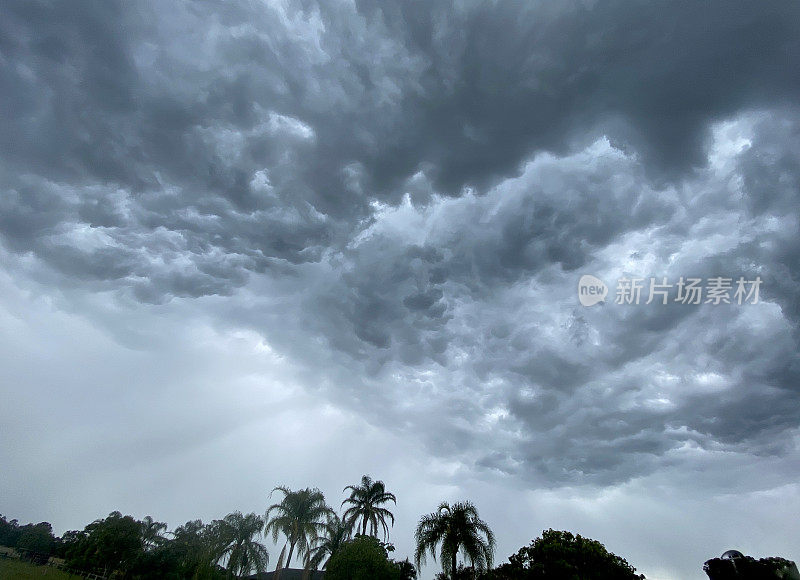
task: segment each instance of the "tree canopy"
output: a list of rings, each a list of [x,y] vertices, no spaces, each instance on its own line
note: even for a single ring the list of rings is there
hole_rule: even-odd
[[[396,504],[396,498],[394,494],[386,491],[383,481],[373,481],[369,475],[363,475],[360,485],[344,487],[344,491],[350,490],[350,497],[342,501],[342,506],[349,504],[348,508],[343,515],[343,519],[355,527],[360,519],[361,525],[361,534],[365,536],[369,532],[372,536],[377,536],[379,524],[382,528],[385,540],[388,536],[388,528],[385,519],[389,519],[394,526],[394,516],[391,511],[381,506],[391,501]]]
[[[644,579],[644,575],[636,575],[634,567],[621,557],[609,552],[600,542],[564,531],[550,529],[543,532],[542,536],[532,541],[530,545],[522,548],[515,554],[509,557],[509,562],[500,566],[484,577],[493,580],[517,580],[550,579],[557,578],[561,580],[637,580]]]
[[[323,569],[325,569],[330,558],[341,550],[341,549],[351,537],[351,526],[340,518],[337,514],[332,514],[328,516],[323,533],[315,538],[307,554],[306,569],[317,570],[321,564]]]
[[[457,573],[457,555],[461,552],[478,571],[486,571],[492,567],[495,544],[494,534],[487,524],[479,518],[477,510],[471,502],[467,501],[449,505],[446,501],[440,504],[437,511],[424,516],[420,519],[415,533],[416,547],[415,555],[417,566],[425,561],[426,553],[430,553],[435,560],[437,546],[441,546],[440,555],[444,573],[455,580]]]
[[[269,554],[261,539],[269,535],[276,543],[282,535],[285,542],[275,569],[289,568],[292,556],[302,560],[306,571],[325,569],[327,580],[414,580],[427,555],[439,560],[442,570],[436,580],[644,580],[626,560],[608,551],[600,542],[564,531],[550,529],[508,558],[507,562],[493,569],[495,535],[471,502],[441,503],[435,511],[420,518],[415,533],[415,566],[407,559],[398,562],[390,558],[395,546],[374,536],[381,525],[387,531],[382,504],[396,501],[381,482],[364,475],[359,485],[343,488],[351,494],[341,505],[350,505],[340,517],[327,503],[319,488],[291,489],[282,485],[272,489],[283,494],[281,500],[269,506],[264,516],[236,511],[205,524],[200,520],[191,520],[169,532],[166,524],[148,516],[140,520],[116,511],[87,525],[83,530],[66,531],[59,539],[54,536],[49,522],[21,525],[0,515],[0,545],[16,548],[18,553],[35,562],[45,563],[50,554],[63,558],[70,569],[83,574],[93,573],[114,578],[178,580],[219,580],[268,571]],[[709,574],[732,563],[716,559],[705,563]]]
[[[259,573],[266,571],[269,556],[266,547],[257,540],[264,526],[264,519],[253,513],[245,515],[237,511],[226,516],[220,523],[220,543],[222,556],[227,559],[227,566],[228,572],[237,575],[247,575],[253,570]]]
[[[299,556],[305,555],[310,547],[311,541],[324,533],[327,517],[335,512],[326,504],[324,496],[321,491],[315,488],[307,488],[299,490],[292,490],[285,486],[276,486],[272,492],[279,491],[285,495],[280,502],[273,504],[267,509],[265,533],[271,533],[274,542],[278,541],[279,534],[283,534],[289,546],[289,552],[284,565],[289,566],[296,547]]]
[[[372,536],[360,535],[354,539],[347,542],[329,561],[326,570],[326,580],[401,580],[401,568],[390,560],[385,546]]]

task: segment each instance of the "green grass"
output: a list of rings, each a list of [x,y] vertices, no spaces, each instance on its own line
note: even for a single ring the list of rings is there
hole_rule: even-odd
[[[0,580],[32,579],[63,580],[80,580],[79,576],[69,574],[52,567],[44,566],[39,566],[13,559],[0,558]]]

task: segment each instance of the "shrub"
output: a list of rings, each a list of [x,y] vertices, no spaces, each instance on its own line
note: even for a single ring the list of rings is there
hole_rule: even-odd
[[[345,544],[329,561],[326,568],[325,580],[400,580],[400,569],[389,560],[387,551],[381,543],[374,537],[360,535]]]

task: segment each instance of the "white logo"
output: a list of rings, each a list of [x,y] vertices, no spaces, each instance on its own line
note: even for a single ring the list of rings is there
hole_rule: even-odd
[[[580,303],[584,306],[592,306],[600,302],[604,302],[608,293],[608,289],[604,282],[592,275],[583,275],[578,282],[578,295]]]

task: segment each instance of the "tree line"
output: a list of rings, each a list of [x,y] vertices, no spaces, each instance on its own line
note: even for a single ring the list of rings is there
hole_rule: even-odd
[[[509,558],[508,562],[494,568],[495,536],[489,525],[480,518],[476,507],[471,502],[441,503],[436,510],[421,517],[416,528],[414,561],[393,559],[394,545],[388,542],[394,516],[388,506],[398,501],[382,482],[364,474],[359,484],[344,487],[349,495],[340,503],[341,515],[329,505],[318,488],[293,489],[279,485],[269,493],[273,502],[263,514],[234,512],[209,523],[193,519],[169,532],[166,524],[147,516],[142,521],[116,511],[79,529],[54,537],[50,523],[21,525],[0,515],[0,544],[15,548],[26,558],[44,563],[51,555],[64,560],[65,567],[110,578],[143,579],[150,578],[208,580],[239,578],[266,571],[271,557],[262,540],[271,537],[274,543],[282,546],[275,563],[276,578],[294,563],[308,573],[323,569],[327,580],[415,580],[419,566],[430,557],[442,567],[436,580],[502,580],[543,578],[629,580],[644,579],[623,559],[607,551],[599,542],[551,529]]]

